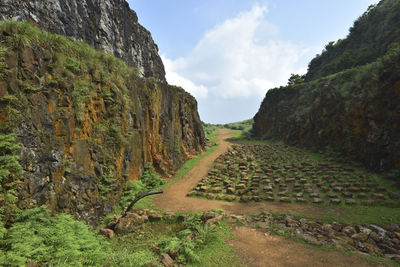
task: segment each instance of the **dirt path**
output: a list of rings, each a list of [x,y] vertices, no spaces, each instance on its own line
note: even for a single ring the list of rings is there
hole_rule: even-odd
[[[217,139],[219,145],[216,151],[200,160],[198,164],[179,180],[170,186],[165,193],[155,198],[152,202],[159,208],[166,211],[184,211],[189,212],[194,211],[198,212],[205,211],[212,209],[223,209],[229,214],[255,214],[265,211],[276,213],[284,213],[299,214],[314,217],[319,217],[326,207],[317,207],[310,205],[271,203],[269,202],[253,203],[226,202],[222,201],[192,198],[186,196],[208,172],[212,166],[213,161],[220,155],[227,151],[232,144],[224,140],[230,137],[230,130],[223,129],[219,131]],[[233,232],[234,236],[238,239],[229,242],[233,247],[237,248],[242,259],[250,266],[259,267],[276,266],[384,266],[382,265],[372,264],[359,257],[346,255],[337,251],[323,251],[307,248],[306,245],[275,235],[266,235],[263,233],[247,227],[236,227]]]
[[[304,244],[279,236],[266,234],[247,227],[236,227],[232,233],[237,239],[229,241],[229,245],[235,247],[239,253],[242,261],[253,267],[286,267],[299,266],[326,267],[373,266],[385,266],[384,264],[374,263],[370,263],[358,256],[354,255],[346,255],[338,251],[323,251],[309,248]]]

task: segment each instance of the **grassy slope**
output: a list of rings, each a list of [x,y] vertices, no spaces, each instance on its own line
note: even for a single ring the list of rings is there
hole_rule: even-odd
[[[332,42],[325,46],[325,49],[310,62],[306,76],[307,80],[311,80],[345,70],[351,68],[373,62],[378,58],[384,55],[390,45],[394,42],[400,42],[400,22],[397,17],[400,11],[400,3],[396,0],[383,0],[375,7],[371,6],[367,11],[356,20],[351,28],[348,36],[344,40],[340,39],[336,42]]]

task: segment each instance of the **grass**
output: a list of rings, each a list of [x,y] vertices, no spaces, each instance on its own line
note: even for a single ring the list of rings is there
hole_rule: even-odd
[[[148,251],[153,253],[156,258],[156,254],[151,251],[152,247],[156,245],[160,239],[172,237],[176,236],[176,234],[184,228],[181,224],[171,223],[172,224],[164,223],[148,223],[142,225],[135,231],[131,233],[122,235],[118,235],[113,239],[111,243],[113,250],[119,249],[124,250],[128,253],[133,253],[139,251]]]
[[[398,223],[400,220],[400,208],[385,207],[379,206],[368,207],[368,206],[357,205],[355,206],[349,206],[337,208],[331,208],[327,210],[324,214],[322,214],[320,219],[326,222],[332,222],[334,221],[343,223],[362,224],[389,224]]]
[[[252,119],[248,119],[250,120],[241,121],[232,123],[224,124],[223,126],[226,128],[234,130],[241,130],[243,135],[245,136],[249,136],[251,132],[253,126],[254,120]]]
[[[381,263],[394,266],[396,267],[400,267],[400,264],[397,263],[393,261],[383,258],[373,256],[369,255],[367,256],[365,256],[365,258],[368,262],[375,263]],[[355,253],[351,253],[358,256],[360,256]]]
[[[199,267],[208,266],[206,267],[219,266],[246,266],[241,264],[238,256],[235,252],[234,249],[229,246],[226,241],[235,239],[231,234],[230,235],[231,230],[228,224],[222,221],[214,235],[214,239],[205,246],[198,251],[197,254],[199,257],[199,261],[188,265],[188,266]]]
[[[241,130],[231,130],[231,136],[233,136],[229,139],[228,140],[235,143],[253,145],[268,145],[273,144],[276,142],[269,140],[262,140],[248,139],[245,131]]]
[[[115,258],[120,252],[126,255],[124,260],[125,264],[130,254],[134,259],[138,255],[142,255],[142,260],[137,259],[135,264],[130,266],[142,266],[150,261],[158,258],[158,253],[155,247],[163,240],[174,238],[185,228],[182,224],[176,223],[168,223],[161,222],[157,223],[149,223],[141,225],[135,232],[123,235],[117,235],[111,242],[111,249],[114,253],[110,258]],[[195,253],[198,257],[198,261],[190,262],[185,266],[244,266],[235,252],[235,250],[228,245],[226,241],[235,238],[230,234],[231,230],[227,222],[222,222],[216,228],[212,235],[212,238],[208,241],[206,245],[196,249]],[[112,259],[108,261],[117,266],[118,262]]]

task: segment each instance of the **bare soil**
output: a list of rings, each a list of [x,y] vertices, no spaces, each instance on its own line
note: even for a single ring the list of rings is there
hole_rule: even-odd
[[[227,202],[223,201],[194,198],[186,196],[208,172],[211,168],[214,160],[229,149],[232,144],[226,140],[231,136],[231,130],[223,129],[218,132],[217,142],[219,145],[216,151],[205,157],[185,175],[181,179],[174,183],[161,195],[155,198],[153,202],[159,209],[167,211],[173,211],[198,212],[207,211],[211,209],[222,209],[229,214],[257,214],[263,211],[275,213],[284,213],[297,214],[317,218],[328,208],[309,205],[303,205],[292,203],[273,203],[267,202],[249,203]],[[237,240],[229,241],[230,245],[238,249],[241,257],[248,266],[253,266],[257,267],[262,266],[385,266],[377,263],[374,264],[367,262],[364,258],[353,255],[346,255],[337,251],[324,251],[308,248],[307,245],[276,235],[269,235],[248,227],[236,227],[233,232]]]
[[[235,227],[232,234],[236,237],[236,240],[228,241],[230,245],[236,248],[239,253],[241,258],[248,266],[257,267],[277,267],[294,266],[331,267],[366,266],[386,266],[383,264],[368,262],[360,256],[354,255],[346,255],[338,251],[323,251],[307,247],[307,245],[276,235],[265,233],[246,227]]]

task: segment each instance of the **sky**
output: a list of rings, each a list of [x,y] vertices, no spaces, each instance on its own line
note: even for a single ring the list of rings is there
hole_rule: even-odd
[[[291,73],[304,74],[311,59],[322,50],[327,43],[346,37],[352,24],[372,4],[377,4],[379,0],[215,0],[128,0],[131,8],[136,11],[141,25],[148,29],[157,45],[164,64],[168,83],[182,87],[197,99],[200,117],[202,121],[215,124],[234,122],[252,118],[256,114],[267,91],[275,87],[286,85]]]

